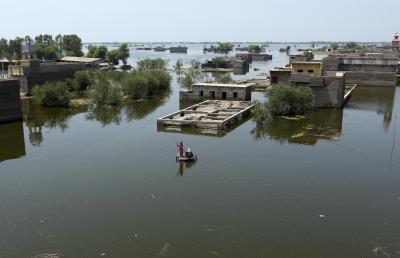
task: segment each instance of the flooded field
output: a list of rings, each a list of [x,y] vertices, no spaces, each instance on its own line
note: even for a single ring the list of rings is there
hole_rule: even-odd
[[[42,254],[60,254],[64,257],[238,257],[325,257],[329,258],[378,257],[400,257],[400,139],[400,88],[357,88],[344,111],[320,110],[295,119],[277,118],[267,124],[259,125],[251,118],[222,134],[203,134],[197,130],[171,131],[157,130],[156,119],[181,108],[178,95],[179,85],[173,80],[172,91],[152,100],[108,109],[52,109],[39,107],[28,101],[23,102],[24,122],[0,125],[0,257],[32,257]],[[257,74],[287,63],[287,55],[278,53],[278,46],[271,46],[274,60],[266,62],[254,63],[249,75],[235,75],[235,79],[258,76],[252,68],[259,67]],[[172,66],[177,58],[185,58],[186,62],[198,55],[207,58],[202,53],[202,44],[189,49],[189,55],[132,51],[132,64],[139,58],[151,55],[169,58]],[[198,162],[191,164],[175,163],[176,141],[181,141],[198,156]],[[253,99],[262,98],[261,94],[253,92]]]

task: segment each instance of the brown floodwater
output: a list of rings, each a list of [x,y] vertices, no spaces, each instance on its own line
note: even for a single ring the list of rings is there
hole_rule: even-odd
[[[400,144],[399,135],[400,88],[358,87],[344,110],[318,110],[297,119],[276,118],[265,124],[258,124],[251,118],[223,133],[194,130],[168,130],[157,128],[156,119],[179,109],[178,86],[174,80],[172,91],[152,100],[105,109],[52,109],[39,107],[27,101],[23,104],[25,118],[22,122],[0,125],[0,257],[31,257],[42,254],[60,254],[64,257],[185,257],[308,257],[346,258],[361,257],[400,257]],[[190,164],[175,163],[176,141],[182,141],[196,153],[198,162]]]

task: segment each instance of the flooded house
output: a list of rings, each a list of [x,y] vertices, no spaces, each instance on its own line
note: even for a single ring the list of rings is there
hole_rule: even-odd
[[[188,47],[185,47],[179,46],[177,47],[170,47],[169,49],[171,54],[172,53],[180,53],[187,54]]]
[[[180,100],[195,100],[195,101],[208,99],[213,100],[228,100],[247,101],[251,101],[251,92],[254,84],[228,84],[206,83],[200,83],[192,85],[192,90],[188,91],[180,91]]]
[[[0,123],[10,122],[12,121],[21,120],[22,118],[20,95],[19,81],[17,79],[7,78],[0,78]]]

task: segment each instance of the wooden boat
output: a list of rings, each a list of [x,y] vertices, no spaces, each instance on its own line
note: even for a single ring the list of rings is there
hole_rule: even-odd
[[[177,154],[176,158],[176,162],[192,162],[197,161],[197,156],[192,153],[190,154],[192,155],[187,155],[187,153],[186,153],[181,157]]]

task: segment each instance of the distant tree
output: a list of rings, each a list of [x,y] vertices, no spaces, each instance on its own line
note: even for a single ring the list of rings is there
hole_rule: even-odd
[[[224,53],[226,57],[227,55],[227,54],[233,50],[233,45],[229,43],[225,43],[219,42],[217,47],[214,50],[214,52],[219,53]]]
[[[8,51],[9,47],[8,42],[6,39],[2,38],[0,40],[0,58],[6,58],[7,56]]]
[[[201,66],[201,62],[199,60],[193,59],[191,61],[191,65],[193,69],[199,69]]]
[[[127,44],[125,43],[121,45],[118,50],[119,52],[119,58],[125,66],[126,64],[127,66],[127,60],[130,56],[130,52]]]
[[[183,66],[183,64],[181,60],[182,59],[178,59],[174,67],[176,70],[180,70]]]
[[[71,35],[64,35],[63,38],[63,49],[67,56],[68,55],[73,56],[77,56],[79,57],[83,55],[82,48],[82,40],[77,35],[73,34]]]
[[[167,65],[166,61],[160,58],[156,59],[147,59],[141,60],[137,62],[137,66],[139,71],[152,70],[165,70]]]
[[[58,56],[62,56],[63,54],[64,47],[63,42],[63,36],[60,34],[59,34],[55,37],[55,41],[57,46],[58,52]]]
[[[355,42],[348,42],[346,45],[347,48],[354,49],[359,49],[362,47]]]
[[[251,53],[259,53],[263,50],[262,49],[260,45],[251,44],[253,45],[249,45],[248,47],[248,51]]]
[[[333,43],[329,46],[334,50],[337,50],[339,46],[339,44],[337,43]]]
[[[117,65],[119,64],[119,60],[120,54],[118,50],[119,49],[113,50],[112,50],[108,52],[107,51],[106,58],[109,64],[113,65]]]
[[[95,58],[99,58],[104,59],[106,58],[107,51],[108,53],[108,48],[105,46],[99,46],[97,50],[97,53],[95,54]]]
[[[25,40],[23,39],[18,37],[12,40],[9,40],[8,57],[9,60],[16,59],[14,60],[18,60],[21,58],[22,42]]]

